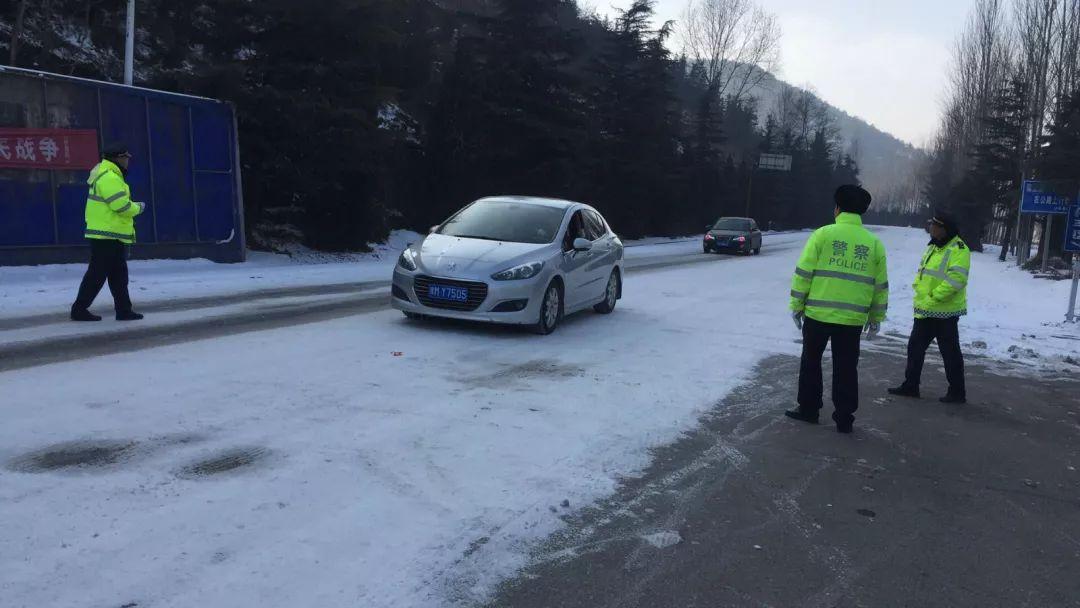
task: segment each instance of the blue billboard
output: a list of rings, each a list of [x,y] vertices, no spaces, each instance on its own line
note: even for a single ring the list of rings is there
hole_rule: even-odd
[[[132,151],[133,161],[127,178],[134,200],[147,203],[147,211],[136,219],[137,242],[131,253],[135,258],[205,258],[222,262],[242,262],[245,256],[242,193],[234,106],[221,101],[0,66],[0,129],[97,134],[97,143],[122,142]],[[60,263],[85,261],[87,254],[83,236],[88,170],[84,168],[0,168],[0,265]]]
[[[1070,208],[1075,202],[1074,198],[1053,193],[1045,182],[1030,180],[1024,182],[1022,192],[1021,213],[1061,215],[1068,213]]]

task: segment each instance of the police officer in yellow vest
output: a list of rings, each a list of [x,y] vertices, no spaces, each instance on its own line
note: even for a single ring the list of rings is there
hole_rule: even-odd
[[[931,241],[923,257],[914,285],[914,326],[909,340],[905,381],[899,387],[888,390],[893,395],[916,398],[920,397],[920,382],[926,352],[930,344],[936,339],[942,356],[949,385],[947,395],[939,400],[944,403],[967,403],[963,355],[961,350],[958,327],[960,317],[967,315],[967,300],[966,291],[969,280],[971,257],[969,248],[959,235],[959,226],[950,214],[938,210],[928,224]]]
[[[797,265],[792,283],[791,308],[795,322],[804,335],[798,395],[798,407],[784,413],[791,418],[817,424],[823,403],[822,359],[826,346],[832,341],[834,418],[838,432],[851,434],[858,403],[858,367],[862,334],[864,329],[871,337],[878,332],[888,308],[888,283],[885,247],[876,236],[862,226],[862,217],[872,202],[871,195],[859,186],[845,184],[834,195],[836,223],[817,230],[810,238]]]
[[[125,179],[131,158],[128,148],[122,144],[112,144],[103,149],[103,160],[93,168],[87,181],[89,192],[85,213],[86,228],[84,236],[90,244],[91,257],[88,269],[81,283],[77,298],[71,309],[71,319],[77,321],[100,321],[101,317],[90,313],[89,308],[107,280],[113,297],[116,319],[122,321],[141,320],[143,316],[133,311],[128,291],[127,247],[135,242],[134,218],[145,210],[145,204],[132,201],[129,187]]]

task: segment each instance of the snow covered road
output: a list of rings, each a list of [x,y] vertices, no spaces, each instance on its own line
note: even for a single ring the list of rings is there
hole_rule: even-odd
[[[385,263],[385,259],[396,260],[396,252],[382,252],[378,258],[366,257],[359,261],[276,266],[273,273],[240,266],[215,266],[202,272],[210,275],[186,297],[172,296],[176,286],[174,261],[161,268],[148,261],[145,301],[138,303],[138,309],[151,315],[146,321],[135,324],[100,323],[71,324],[61,302],[51,303],[71,286],[65,284],[67,266],[38,269],[7,269],[21,279],[0,290],[0,297],[26,300],[27,294],[17,295],[18,287],[35,273],[50,278],[41,308],[54,308],[53,312],[16,316],[0,316],[0,372],[119,351],[129,351],[246,332],[327,320],[378,310],[388,306],[388,279],[392,266]],[[627,271],[643,272],[683,265],[732,261],[730,256],[702,256],[696,238],[652,243],[636,243],[627,248]],[[804,236],[798,233],[768,235],[764,255],[775,256],[799,247]],[[232,293],[219,293],[232,279],[258,271],[259,282],[239,282]],[[200,269],[201,261],[188,261],[189,265]],[[330,283],[310,283],[320,278]]]
[[[691,428],[766,356],[799,352],[787,309],[790,274],[805,235],[783,235],[759,257],[727,258],[725,262],[656,266],[658,257],[718,260],[679,245],[649,245],[638,253],[652,269],[631,273],[616,314],[572,316],[553,336],[538,337],[499,328],[448,323],[413,323],[380,306],[349,316],[193,341],[160,338],[166,346],[4,372],[0,457],[0,601],[4,606],[423,606],[470,605],[526,563],[527,549],[565,523],[560,517],[613,492],[622,477],[640,472],[649,462],[649,448],[669,443]],[[1058,326],[1044,332],[1042,322],[1057,323],[1057,285],[1033,280],[979,255],[973,274],[973,302],[996,306],[971,317],[963,338],[988,340],[990,354],[1006,354],[1007,342],[1022,335],[1073,332]],[[906,291],[926,238],[916,231],[885,230],[896,295],[889,330],[906,332],[911,300]]]

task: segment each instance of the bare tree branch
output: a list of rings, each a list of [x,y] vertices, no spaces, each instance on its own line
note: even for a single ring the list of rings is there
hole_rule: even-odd
[[[756,6],[754,0],[690,0],[685,10],[679,33],[688,59],[702,66],[708,89],[718,97],[728,97],[737,102],[742,102],[765,77],[779,67],[781,31],[776,16]]]

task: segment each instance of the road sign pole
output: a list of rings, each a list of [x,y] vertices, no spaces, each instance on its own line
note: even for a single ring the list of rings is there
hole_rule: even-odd
[[[1072,282],[1069,304],[1066,316],[1067,322],[1071,323],[1076,320],[1075,309],[1078,290],[1078,284],[1080,284],[1080,256],[1074,256]]]

